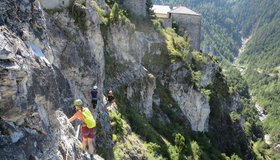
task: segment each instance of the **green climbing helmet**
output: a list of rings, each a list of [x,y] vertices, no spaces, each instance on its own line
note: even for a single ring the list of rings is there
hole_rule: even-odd
[[[75,100],[74,101],[74,106],[79,106],[83,105],[83,101],[81,99],[77,99]]]

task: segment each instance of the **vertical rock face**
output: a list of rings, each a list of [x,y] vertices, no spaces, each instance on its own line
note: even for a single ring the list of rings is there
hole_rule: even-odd
[[[17,58],[18,59],[19,59],[17,54],[16,53],[18,50],[20,43],[18,39],[16,39],[16,36],[10,33],[8,29],[5,27],[0,27],[0,39],[1,43],[0,48],[0,62],[1,78],[0,85],[1,83],[0,96],[0,104],[2,107],[7,105],[11,103],[12,101],[12,96],[16,94],[19,89],[22,94],[26,94],[26,86],[24,86],[26,82],[27,74],[27,67],[29,67],[22,62],[21,63],[21,64],[16,63]],[[21,69],[20,65],[25,66],[25,69]],[[24,53],[22,54],[26,56],[29,53]],[[17,86],[21,84],[23,85],[18,88]]]
[[[36,57],[33,51],[25,45],[23,41],[15,36],[11,31],[4,27],[1,27],[0,38],[2,43],[0,51],[1,58],[0,61],[1,78],[0,85],[8,87],[4,90],[0,91],[1,95],[0,104],[1,113],[0,114],[1,120],[0,124],[1,128],[1,146],[5,146],[6,150],[0,150],[1,157],[5,159],[16,159],[20,157],[20,159],[27,159],[31,157],[35,157],[40,159],[59,158],[59,159],[63,156],[74,157],[73,152],[65,155],[66,151],[73,147],[74,143],[76,143],[70,134],[71,132],[66,124],[67,123],[61,124],[59,118],[63,118],[66,123],[67,117],[63,114],[56,115],[58,107],[69,106],[65,100],[72,96],[69,90],[69,85],[62,75],[61,72],[54,67],[50,66],[42,57]],[[66,130],[63,136],[67,136],[68,141],[67,144],[62,144],[61,133],[62,129]]]
[[[170,86],[172,95],[174,99],[178,104],[182,111],[189,121],[191,125],[192,130],[195,131],[205,132],[208,131],[208,126],[210,110],[209,102],[208,101],[204,95],[196,91],[191,88],[189,88],[186,90],[183,89],[183,86],[171,84]]]
[[[0,13],[0,25],[6,25],[8,29],[9,29],[23,40],[28,45],[32,45],[30,44],[36,45],[39,49],[43,51],[44,55],[48,60],[49,62],[53,63],[53,55],[48,42],[48,37],[46,32],[46,28],[45,19],[40,3],[38,1],[34,1],[30,2],[26,0],[20,1],[13,0],[9,1],[0,1],[1,8]]]
[[[110,26],[109,30],[110,34],[108,36],[108,44],[109,44],[107,52],[111,53],[110,54],[111,58],[115,59],[117,63],[113,63],[113,65],[119,65],[113,68],[118,68],[116,76],[111,76],[106,78],[105,82],[107,90],[112,89],[117,89],[122,86],[126,86],[127,99],[138,106],[140,111],[147,117],[149,118],[153,116],[152,103],[153,99],[152,98],[154,91],[156,85],[155,78],[142,64],[142,59],[146,52],[152,52],[150,45],[155,41],[159,41],[157,35],[146,35],[142,32],[135,32],[132,26],[128,23],[115,23]],[[114,72],[112,69],[110,72]]]
[[[182,67],[182,64],[178,63],[171,66],[172,73],[171,78],[171,80],[169,84],[169,89],[173,98],[178,104],[180,108],[189,121],[191,126],[192,130],[197,131],[203,132],[208,131],[208,123],[209,119],[210,109],[209,103],[206,97],[201,93],[193,89],[192,86],[188,86],[184,79],[189,76],[190,76],[188,71]]]
[[[139,45],[138,40],[140,40],[136,37],[136,33],[129,22],[120,23],[122,22],[118,22],[110,25],[108,29],[108,37],[106,37],[108,46],[106,46],[107,62],[105,67],[109,68],[111,69],[107,70],[106,69],[107,75],[105,82],[106,86],[104,87],[108,90],[117,88],[123,85],[126,85],[143,78],[146,74],[146,72],[141,64],[141,60],[144,53],[144,45]]]
[[[142,85],[144,86],[143,89],[145,89],[140,91],[141,98],[142,100],[140,101],[145,102],[142,105],[142,106],[144,109],[144,113],[146,116],[147,117],[151,118],[153,115],[153,107],[152,109],[153,101],[153,97],[154,91],[156,87],[155,77],[151,74],[148,74],[146,78],[145,77],[146,85]]]
[[[97,84],[98,86],[99,93],[102,93],[103,88],[104,72],[104,59],[103,48],[104,44],[99,25],[100,25],[96,9],[92,5],[91,1],[86,1],[85,6],[81,5],[75,5],[75,10],[73,7],[73,13],[77,10],[81,11],[86,15],[86,19],[85,24],[89,28],[85,31],[81,31],[79,27],[76,24],[73,18],[66,9],[62,13],[57,13],[53,16],[47,16],[46,18],[47,30],[50,41],[50,44],[55,58],[53,63],[63,74],[69,81],[71,90],[75,98],[80,98],[84,99],[86,104],[90,105],[91,98],[89,93],[94,84]]]
[[[67,12],[60,13],[46,19],[38,1],[1,1],[0,28],[0,38],[1,42],[0,47],[0,118],[0,145],[6,148],[0,147],[0,154],[3,159],[70,159],[81,158],[80,142],[73,137],[74,133],[74,129],[69,123],[65,114],[69,115],[73,114],[72,107],[72,100],[75,98],[82,98],[88,103],[90,99],[86,92],[90,90],[93,84],[97,82],[101,94],[103,89],[104,69],[103,42],[99,27],[98,19],[88,18],[87,24],[91,27],[87,32],[88,36],[84,36],[77,28],[73,21]],[[90,12],[93,17],[96,12],[94,8],[89,5],[87,12]],[[37,55],[41,51],[44,55]],[[31,48],[31,44],[37,48]]]
[[[201,79],[200,84],[202,87],[206,87],[212,83],[213,82],[213,78],[217,72],[219,67],[220,66],[216,63],[211,63],[209,58],[207,58],[207,62],[201,69],[202,75]]]
[[[140,108],[140,110],[146,117],[151,118],[153,115],[153,107],[152,109],[153,101],[153,97],[154,91],[156,87],[156,83],[155,78],[150,72],[149,74],[147,74],[145,78],[139,82],[136,82],[128,86],[126,91],[127,95],[127,99],[132,101],[132,103],[136,103]]]
[[[130,24],[130,23],[114,23],[109,26],[110,34],[108,37],[108,42],[110,45],[108,46],[114,55],[116,59],[119,63],[123,64],[124,62],[128,62],[131,64],[139,64],[142,56],[140,55],[144,53],[136,50],[140,48],[136,46],[137,44],[137,39],[135,33],[135,32]]]

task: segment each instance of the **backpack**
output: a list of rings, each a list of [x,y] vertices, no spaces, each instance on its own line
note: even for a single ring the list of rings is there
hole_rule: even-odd
[[[90,128],[90,129],[95,127],[96,126],[96,122],[93,117],[89,109],[88,108],[84,108],[82,112],[83,118],[84,121],[87,127]]]

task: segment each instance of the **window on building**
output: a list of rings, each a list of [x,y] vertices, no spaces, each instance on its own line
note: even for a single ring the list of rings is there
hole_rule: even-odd
[[[171,13],[168,13],[168,18],[171,18]]]

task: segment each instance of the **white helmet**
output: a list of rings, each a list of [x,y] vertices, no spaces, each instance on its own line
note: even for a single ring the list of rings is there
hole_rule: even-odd
[[[94,85],[93,89],[97,89],[97,87],[98,86]]]

